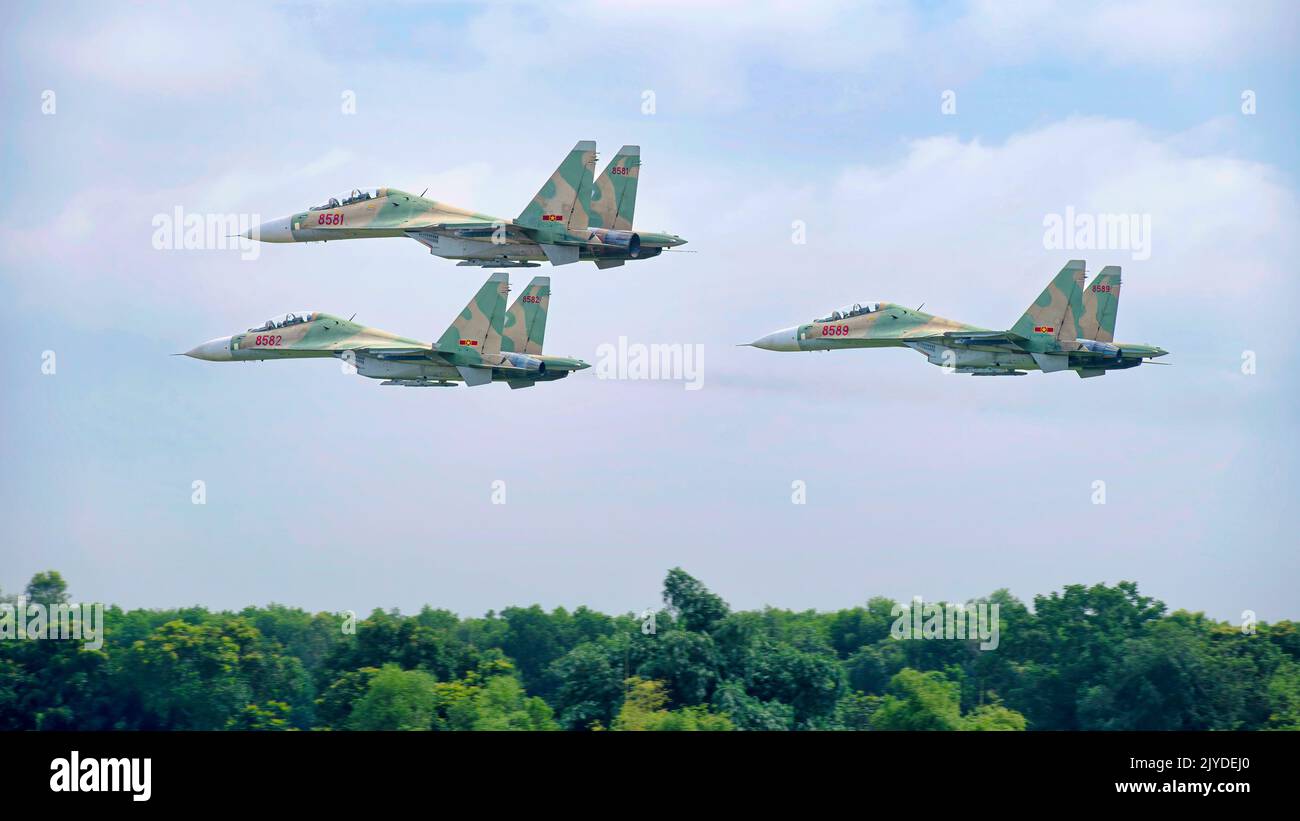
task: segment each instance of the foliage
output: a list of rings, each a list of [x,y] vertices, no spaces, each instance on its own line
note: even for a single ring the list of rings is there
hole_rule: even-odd
[[[642,679],[634,676],[626,680],[627,691],[621,709],[611,728],[617,731],[727,731],[735,728],[726,716],[712,713],[704,706],[682,707],[675,710],[667,709],[669,699],[663,682]]]
[[[0,729],[499,730],[749,730],[1300,729],[1300,631],[1293,622],[1258,623],[1249,631],[1186,611],[1171,612],[1130,583],[1068,586],[1024,604],[1000,589],[983,601],[999,605],[998,649],[981,652],[978,639],[898,640],[891,635],[896,603],[881,597],[836,612],[778,610],[736,611],[698,580],[676,567],[664,578],[664,605],[651,632],[632,614],[610,616],[584,608],[511,607],[473,619],[428,607],[411,616],[377,609],[354,626],[340,614],[313,613],[278,604],[217,613],[198,606],[159,611],[105,607],[102,648],[74,640],[0,639]],[[23,592],[27,603],[55,605],[71,601],[67,583],[56,571],[35,574]],[[14,629],[16,596],[0,596],[0,632]]]

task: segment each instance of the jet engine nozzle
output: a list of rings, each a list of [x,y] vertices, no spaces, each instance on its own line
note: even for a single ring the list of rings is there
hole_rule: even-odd
[[[631,231],[597,228],[589,229],[589,242],[606,246],[626,251],[630,257],[636,258],[640,254],[641,242],[639,235]]]
[[[545,373],[545,364],[538,358],[524,354],[509,352],[502,352],[502,366],[527,372],[532,372]]]
[[[1083,349],[1091,352],[1105,355],[1109,357],[1119,357],[1121,352],[1119,347],[1113,344],[1089,339],[1081,338],[1077,340]]]

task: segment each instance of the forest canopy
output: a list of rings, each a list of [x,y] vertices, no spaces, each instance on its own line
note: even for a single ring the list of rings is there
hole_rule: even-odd
[[[1002,589],[973,604],[997,604],[997,649],[980,650],[980,638],[896,638],[898,604],[881,596],[840,611],[736,610],[682,569],[672,569],[664,580],[662,609],[650,616],[516,606],[471,619],[427,606],[415,614],[376,610],[364,619],[273,604],[232,612],[193,607],[164,610],[105,608],[103,645],[95,648],[80,640],[0,639],[0,729],[351,730],[1162,730],[1300,729],[1300,635],[1291,621],[1238,626],[1185,611],[1167,612],[1163,603],[1141,595],[1135,583],[1071,585],[1024,604]],[[58,572],[37,573],[21,595],[23,602],[47,606],[70,602],[68,586]],[[0,596],[0,607],[14,614],[19,595]]]

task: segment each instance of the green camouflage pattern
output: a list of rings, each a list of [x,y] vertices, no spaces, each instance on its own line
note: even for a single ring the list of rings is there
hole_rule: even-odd
[[[1084,293],[1085,262],[1071,259],[1009,331],[997,331],[954,321],[888,302],[854,304],[811,322],[774,332],[748,345],[774,351],[820,351],[852,348],[907,347],[924,354],[931,363],[974,375],[1020,375],[1029,370],[1055,371],[1073,370],[1081,377],[1104,375],[1107,371],[1135,367],[1168,352],[1156,346],[1112,342],[1119,290],[1120,268],[1107,266]]]
[[[515,220],[516,224],[536,229],[539,241],[564,241],[569,230],[583,231],[587,228],[591,206],[593,177],[596,160],[596,145],[594,141],[580,141]]]
[[[1106,266],[1083,290],[1083,316],[1080,322],[1079,336],[1108,343],[1113,342],[1121,283],[1120,266]]]
[[[1085,263],[1079,260],[1070,260],[1012,327],[1011,332],[1027,341],[1026,349],[1037,352],[1059,351],[1072,344],[1077,337],[1078,323],[1082,313],[1082,294],[1081,289],[1085,275]]]
[[[496,272],[488,279],[452,324],[440,336],[435,346],[437,351],[447,354],[459,354],[464,364],[482,363],[484,357],[500,352],[500,335],[504,319],[506,295],[508,291],[508,276],[503,272]]]
[[[632,230],[639,170],[641,163],[639,146],[624,145],[602,172],[595,184],[590,201],[590,214],[589,223],[591,227],[628,231]]]
[[[580,359],[542,354],[542,343],[549,302],[549,278],[537,277],[507,312],[508,274],[499,271],[489,278],[433,345],[318,312],[289,314],[243,333],[210,340],[183,355],[210,361],[254,361],[333,357],[345,360],[362,376],[385,380],[382,384],[418,387],[451,385],[460,381],[472,386],[505,380],[511,388],[529,387],[541,381],[553,381],[590,366]]]
[[[677,235],[664,232],[638,232],[631,230],[640,162],[639,146],[624,146],[596,181],[592,179],[597,155],[594,141],[579,141],[514,221],[461,208],[393,188],[354,191],[302,212],[266,222],[244,233],[245,237],[271,243],[318,242],[366,238],[409,237],[426,246],[435,255],[460,261],[461,265],[501,267],[534,267],[544,261],[559,265],[591,260],[604,269],[627,261],[652,257],[687,242]]]
[[[506,313],[496,343],[499,350],[534,355],[541,354],[544,338],[546,319],[551,291],[549,277],[537,276],[529,284],[515,299]]]

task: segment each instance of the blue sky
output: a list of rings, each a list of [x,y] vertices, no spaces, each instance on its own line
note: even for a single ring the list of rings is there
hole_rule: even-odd
[[[1133,579],[1166,603],[1226,617],[1294,618],[1300,563],[1284,521],[1296,488],[1296,296],[1298,12],[1288,3],[1170,3],[693,3],[225,5],[210,9],[97,4],[2,11],[0,313],[17,342],[1,363],[0,586],[12,592],[39,569],[61,569],[79,598],[140,606],[281,602],[331,610],[434,604],[468,614],[533,602],[625,612],[655,605],[664,570],[682,565],[737,606],[845,607],[875,596],[967,599],[1005,586],[1024,599],[1069,583]],[[586,265],[556,269],[547,352],[587,357],[616,340],[704,345],[705,388],[686,392],[680,382],[599,381],[590,371],[534,390],[393,390],[319,362],[220,365],[167,356],[289,310],[325,310],[420,339],[436,338],[484,277],[401,240],[263,247],[254,261],[233,250],[155,250],[154,215],[185,212],[280,216],[350,188],[388,185],[512,217],[577,139],[596,139],[605,158],[626,142],[644,150],[637,227],[682,233],[690,251],[600,272]],[[950,378],[907,350],[784,355],[734,346],[851,301],[895,300],[986,327],[1008,327],[1072,253],[1043,247],[1043,216],[1066,210],[1151,215],[1151,258],[1106,249],[1084,252],[1090,267],[1125,266],[1118,338],[1168,347],[1173,364],[1082,381],[1068,374],[1004,379]],[[807,482],[808,504],[790,504],[792,481]],[[192,481],[206,482],[207,505],[191,505]],[[1106,481],[1107,504],[1092,505],[1093,481]],[[507,504],[490,504],[495,480],[506,482]],[[57,373],[42,374],[42,352],[56,352]],[[791,243],[793,221],[807,225],[807,244]],[[1255,352],[1257,373],[1241,374],[1243,351]],[[955,92],[956,114],[939,107],[946,90]]]

